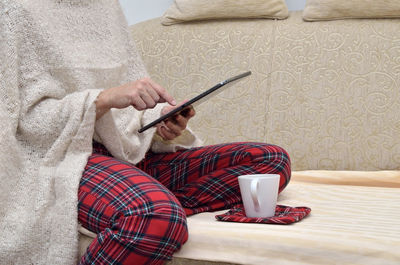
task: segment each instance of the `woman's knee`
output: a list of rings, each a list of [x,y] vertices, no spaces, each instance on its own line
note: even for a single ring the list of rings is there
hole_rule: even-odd
[[[188,239],[188,232],[186,215],[183,209],[177,200],[175,199],[154,201],[148,205],[148,209],[139,214],[134,214],[122,217],[123,218],[121,227],[117,230],[121,233],[121,237],[131,245],[135,245],[136,252],[148,251],[157,253],[159,259],[165,260],[169,260],[172,256]]]
[[[287,186],[290,180],[291,176],[291,162],[290,157],[287,151],[283,148],[279,146],[273,145],[268,146],[270,147],[266,147],[274,154],[273,157],[272,161],[273,161],[272,165],[276,171],[280,176],[279,191],[280,192]]]
[[[281,192],[288,184],[291,178],[291,164],[290,157],[287,151],[281,147],[277,146],[274,146],[274,150],[275,148],[277,153],[276,159],[279,161],[276,164],[276,166],[279,171],[278,173],[280,176],[279,192]]]
[[[160,238],[167,240],[172,250],[177,250],[187,241],[188,237],[187,217],[183,208],[177,199],[174,196],[174,199],[167,202],[163,202],[158,205],[151,214],[153,219],[152,224],[156,223],[159,225],[154,225],[155,229],[159,230],[159,234]]]
[[[283,148],[279,146],[262,143],[250,143],[247,151],[251,153],[251,160],[254,165],[256,170],[260,173],[271,174],[280,174],[280,184],[279,191],[281,191],[286,187],[290,180],[291,176],[291,164],[290,157],[287,151]]]

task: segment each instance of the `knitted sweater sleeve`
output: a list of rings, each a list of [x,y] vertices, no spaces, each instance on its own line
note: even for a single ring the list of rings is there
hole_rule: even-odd
[[[87,136],[93,134],[95,111],[92,103],[96,92],[83,91],[70,97],[64,97],[55,79],[34,74],[30,69],[42,73],[43,69],[34,46],[34,38],[26,42],[29,32],[28,22],[23,15],[24,10],[18,6],[19,2],[0,0],[0,118],[2,125],[0,132],[0,202],[0,226],[3,230],[0,234],[0,259],[2,264],[76,264],[78,235],[75,231],[77,226],[77,189],[84,165],[90,152],[91,142]],[[53,88],[59,88],[54,92],[49,92]],[[57,242],[57,244],[51,244],[46,242]],[[72,115],[67,112],[73,109]]]
[[[142,133],[138,133],[138,129],[142,126],[149,123],[159,117],[162,109],[167,103],[159,104],[154,108],[143,111],[138,111],[133,108],[128,108],[120,110],[114,109],[102,117],[96,124],[96,134],[100,140],[115,157],[134,163],[138,162],[144,157],[146,152],[150,149],[154,152],[173,152],[180,149],[185,149],[202,145],[202,141],[196,136],[190,128],[183,131],[182,135],[171,141],[163,141],[155,132],[155,128],[152,128]],[[121,82],[125,83],[149,76],[144,63],[138,50],[128,31],[128,27],[121,11],[121,23],[125,31],[123,35],[126,36],[126,45],[128,48],[129,59],[127,65],[127,74]],[[111,124],[115,126],[108,126]]]
[[[0,22],[0,96],[0,100],[4,107],[3,111],[5,111],[8,117],[12,127],[10,129],[15,133],[18,123],[18,114],[20,109],[20,105],[18,87],[18,70],[17,39],[13,31],[14,27],[12,19],[14,15],[15,11],[9,9],[4,6],[0,5],[1,13],[2,11]]]
[[[18,89],[18,74],[17,63],[16,38],[11,34],[12,30],[12,22],[10,18],[13,11],[8,9],[0,1],[0,9],[2,13],[0,19],[0,118],[1,122],[0,137],[0,177],[1,187],[7,187],[7,189],[0,189],[0,197],[1,205],[8,205],[11,191],[10,187],[15,187],[17,183],[15,176],[21,166],[21,160],[18,154],[16,134],[18,123],[18,114],[20,110],[20,105]],[[3,215],[3,207],[0,207],[0,216]],[[0,259],[3,260],[2,252],[0,252]],[[3,241],[1,236],[0,241]]]
[[[0,52],[1,60],[0,95],[10,118],[12,134],[27,147],[35,149],[35,154],[47,160],[49,164],[59,162],[65,154],[65,148],[74,142],[82,146],[82,142],[88,143],[86,137],[92,137],[94,127],[95,111],[94,102],[101,89],[89,89],[70,92],[65,86],[61,85],[47,66],[43,55],[44,49],[41,41],[37,39],[23,8],[15,4],[3,7],[1,17],[1,31]]]

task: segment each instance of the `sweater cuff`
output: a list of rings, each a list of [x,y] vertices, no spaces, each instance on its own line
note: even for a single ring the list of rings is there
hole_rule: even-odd
[[[157,134],[155,134],[153,138],[153,142],[151,147],[151,151],[158,153],[171,152],[175,152],[179,150],[202,146],[203,144],[202,140],[198,138],[190,128],[186,128],[182,133],[182,134],[173,140],[167,140],[169,141],[164,140]]]

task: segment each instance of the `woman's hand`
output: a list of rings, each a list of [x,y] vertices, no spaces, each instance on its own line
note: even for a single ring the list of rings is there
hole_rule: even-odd
[[[190,118],[191,118],[195,115],[195,111],[192,106],[188,106],[188,107],[179,112],[170,118],[156,125],[156,133],[160,136],[165,140],[172,140],[181,135],[182,131],[186,129],[187,124]],[[166,114],[172,110],[177,107],[169,106],[165,106],[162,111],[162,115]],[[181,103],[182,104],[185,102]]]
[[[172,96],[169,95],[165,89],[149,78],[145,78],[117,87],[106,89],[99,94],[96,103],[96,120],[101,117],[112,108],[116,108],[120,109],[132,106],[138,110],[144,110],[149,108],[153,108],[159,103],[167,102],[174,106],[176,103]]]

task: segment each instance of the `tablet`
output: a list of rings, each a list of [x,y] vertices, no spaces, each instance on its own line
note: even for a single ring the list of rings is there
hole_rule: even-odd
[[[219,83],[207,90],[198,95],[181,105],[157,119],[139,129],[138,132],[141,133],[152,127],[157,124],[177,114],[186,108],[190,106],[197,105],[205,101],[211,97],[223,91],[227,88],[231,86],[251,74],[251,71],[249,71],[244,73],[234,76]]]

